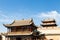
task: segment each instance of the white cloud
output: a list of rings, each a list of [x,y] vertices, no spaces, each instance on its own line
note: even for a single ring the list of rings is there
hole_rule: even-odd
[[[52,18],[60,17],[60,14],[56,11],[51,11],[49,12],[44,12],[39,14],[38,17],[45,17],[43,18],[47,17]]]
[[[41,19],[50,18],[54,18],[55,19],[57,24],[60,25],[60,13],[57,11],[51,11],[47,12],[43,12],[38,14],[37,17]]]

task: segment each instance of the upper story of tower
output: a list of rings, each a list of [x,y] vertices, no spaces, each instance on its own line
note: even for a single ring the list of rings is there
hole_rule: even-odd
[[[34,19],[24,19],[22,20],[15,20],[10,24],[4,24],[4,25],[8,30],[8,32],[23,32],[26,31],[24,32],[29,31],[31,32],[37,28],[34,23],[33,20]]]
[[[49,18],[42,20],[42,22],[41,26],[44,27],[56,27],[57,25],[55,19]]]

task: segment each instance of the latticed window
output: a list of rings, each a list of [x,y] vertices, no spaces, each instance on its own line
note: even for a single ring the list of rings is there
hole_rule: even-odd
[[[33,28],[29,27],[29,31],[32,31],[32,29]]]

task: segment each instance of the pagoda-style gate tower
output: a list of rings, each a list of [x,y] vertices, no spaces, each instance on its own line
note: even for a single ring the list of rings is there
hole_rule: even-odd
[[[52,18],[47,18],[47,19],[43,20],[41,24],[42,28],[39,29],[39,28],[37,30],[39,30],[41,33],[44,34],[44,36],[41,36],[43,40],[57,40],[59,37],[58,35],[60,35],[59,31],[58,30],[59,30],[59,28],[57,29],[57,25],[55,19],[52,19]],[[57,38],[55,39],[55,37]],[[56,36],[57,36],[57,37]]]
[[[32,35],[34,30],[38,29],[37,28],[33,22],[33,20],[31,19],[27,19],[29,20],[14,20],[13,23],[9,24],[4,24],[5,27],[7,27],[8,31],[5,35],[6,36],[6,40],[38,40],[38,39],[35,35],[35,37]]]

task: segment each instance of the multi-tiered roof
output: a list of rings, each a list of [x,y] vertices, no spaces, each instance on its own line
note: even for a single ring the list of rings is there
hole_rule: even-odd
[[[41,26],[46,27],[56,27],[57,25],[55,19],[48,18],[48,19],[43,20]]]
[[[15,20],[10,24],[3,24],[6,28],[7,26],[8,31],[9,30],[6,35],[8,36],[12,36],[16,35],[14,36],[23,35],[31,35],[36,28],[37,28],[34,23],[33,20],[34,19],[25,19],[21,20]]]

